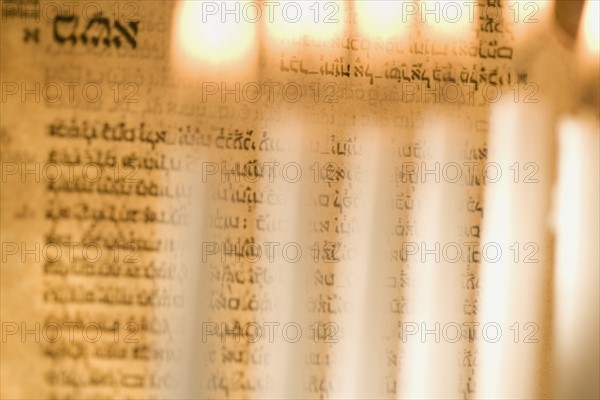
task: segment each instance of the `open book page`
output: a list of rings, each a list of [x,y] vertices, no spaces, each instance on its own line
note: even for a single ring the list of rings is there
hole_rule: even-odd
[[[583,191],[560,177],[577,159],[557,146],[559,126],[579,132],[567,149],[592,148],[598,115],[561,126],[558,119],[581,101],[575,76],[580,60],[555,18],[554,2],[463,2],[325,1],[321,2],[99,1],[2,1],[2,89],[1,153],[2,161],[2,347],[1,392],[3,398],[535,398],[555,396],[553,377],[560,373],[553,331],[568,342],[572,331],[557,329],[556,292],[574,290],[555,283],[566,248],[553,233],[562,226],[580,236],[589,231],[560,218],[562,207],[573,207],[569,196],[554,204],[556,191]],[[597,252],[580,259],[586,282],[597,276]],[[590,296],[572,306],[593,311],[597,282],[584,289]],[[598,391],[583,378],[581,397],[591,397]],[[591,149],[582,160],[584,171],[598,159]],[[597,193],[582,192],[588,212]],[[597,359],[591,357],[585,371],[597,371]],[[588,322],[590,343],[599,324]]]

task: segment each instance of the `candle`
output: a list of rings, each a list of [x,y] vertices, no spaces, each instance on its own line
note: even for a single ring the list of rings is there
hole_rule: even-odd
[[[408,273],[412,284],[401,293],[410,306],[400,322],[400,358],[404,359],[398,372],[398,389],[400,398],[454,398],[461,396],[467,380],[466,371],[462,364],[462,355],[471,347],[462,331],[473,315],[472,309],[465,313],[465,302],[472,304],[471,292],[464,289],[461,283],[466,270],[475,263],[471,260],[469,248],[464,245],[465,239],[460,232],[464,225],[478,225],[481,215],[465,212],[468,196],[478,197],[479,187],[466,187],[464,178],[453,181],[454,173],[462,174],[466,171],[456,172],[452,167],[463,163],[464,146],[483,147],[484,138],[467,122],[470,118],[485,119],[485,111],[477,107],[462,107],[463,98],[457,101],[454,90],[465,95],[467,87],[432,80],[430,85],[422,84],[419,89],[420,101],[410,105],[413,112],[421,117],[421,126],[414,120],[414,130],[409,130],[408,135],[397,142],[424,147],[420,155],[414,154],[412,158],[397,160],[401,169],[403,162],[415,162],[419,167],[418,180],[412,194],[416,207],[408,212],[408,218],[416,227],[417,233],[396,246],[406,245],[408,252],[418,251],[415,255],[407,256]],[[424,55],[437,63],[452,65],[452,72],[457,74],[464,59],[451,51],[452,46],[469,43],[475,39],[477,7],[471,8],[469,4],[444,1],[417,1],[418,14],[413,17],[417,21],[410,45],[409,63],[424,63]],[[443,172],[435,176],[436,169]]]
[[[555,112],[564,102],[563,90],[568,90],[567,82],[551,78],[568,72],[568,65],[558,64],[557,59],[571,61],[552,32],[550,5],[543,2],[532,2],[527,6],[539,11],[535,14],[536,23],[528,23],[521,18],[511,28],[525,34],[525,38],[516,42],[516,62],[512,65],[527,76],[526,82],[519,83],[503,93],[502,99],[491,107],[490,131],[487,165],[498,166],[502,175],[497,182],[489,182],[485,192],[486,217],[484,221],[482,244],[498,245],[502,252],[500,260],[484,258],[481,265],[480,310],[479,327],[490,326],[487,339],[483,331],[478,340],[478,371],[479,381],[475,396],[483,398],[531,398],[548,397],[547,353],[551,344],[550,337],[549,305],[552,257],[551,234],[548,225],[554,168],[554,140]],[[521,10],[522,17],[525,4],[517,1],[510,4],[506,12]],[[488,336],[494,333],[493,326],[501,328],[501,335],[496,342]],[[554,65],[555,75],[548,74],[548,65]],[[543,36],[544,47],[538,46]],[[527,96],[533,89],[536,93],[532,96]]]
[[[186,240],[194,239],[197,245],[190,248],[187,259],[189,275],[185,283],[187,329],[183,335],[181,371],[182,383],[176,397],[187,398],[218,397],[222,393],[211,382],[226,381],[237,374],[245,374],[247,367],[224,362],[226,354],[244,350],[234,339],[234,335],[227,336],[225,345],[221,342],[223,329],[234,330],[232,321],[239,319],[245,327],[244,315],[238,311],[226,312],[216,309],[209,302],[220,296],[241,298],[244,294],[239,288],[225,289],[213,278],[214,271],[221,274],[234,265],[241,268],[229,259],[224,263],[218,254],[206,255],[213,249],[223,250],[227,234],[215,227],[217,219],[240,220],[246,216],[233,205],[215,198],[215,194],[227,189],[228,183],[221,181],[223,167],[231,171],[236,160],[231,150],[207,151],[206,140],[213,142],[220,133],[226,135],[234,131],[247,129],[251,126],[241,108],[246,105],[241,101],[248,92],[242,89],[245,83],[254,81],[258,71],[257,23],[253,21],[252,2],[245,0],[236,2],[184,1],[177,3],[173,18],[172,51],[170,76],[179,78],[186,84],[174,91],[164,103],[182,106],[173,110],[182,113],[176,117],[180,139],[194,141],[195,146],[173,146],[173,156],[185,160],[186,167],[194,170],[187,177],[185,184],[193,186],[200,195],[188,206],[194,218],[189,229],[181,229]],[[245,391],[235,387],[231,394],[232,398],[245,395]],[[198,138],[205,142],[200,145]],[[169,177],[172,182],[177,177]]]
[[[559,124],[559,139],[560,147],[558,181],[555,200],[554,219],[556,236],[554,294],[555,336],[554,345],[556,386],[555,393],[556,398],[599,398],[600,348],[598,341],[600,320],[599,293],[600,289],[599,224],[598,206],[600,202],[598,184],[600,178],[598,102],[599,34],[597,21],[600,17],[598,1],[586,1],[576,46],[577,70],[579,79],[577,87],[581,89],[576,113],[563,117]]]
[[[553,133],[553,122],[543,98],[539,103],[514,103],[512,99],[503,99],[492,108],[487,166],[488,181],[485,194],[486,214],[483,225],[480,299],[480,335],[477,342],[479,353],[477,398],[537,398],[543,395],[543,377],[541,372],[543,350],[548,334],[544,324],[546,289],[551,269],[550,236],[547,228],[549,215],[552,172],[552,146],[548,138]]]
[[[598,365],[599,348],[598,344],[599,328],[599,264],[599,216],[598,207],[600,203],[598,185],[600,179],[598,119],[591,116],[580,115],[563,118],[559,126],[559,170],[555,209],[556,253],[554,305],[555,324],[556,398],[599,398],[598,379],[600,372]]]

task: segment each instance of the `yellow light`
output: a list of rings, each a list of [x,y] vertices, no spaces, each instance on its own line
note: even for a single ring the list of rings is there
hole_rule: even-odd
[[[345,9],[345,3],[339,0],[322,2],[304,1],[294,1],[286,0],[277,2],[265,3],[263,19],[264,23],[268,24],[268,32],[274,38],[287,40],[300,38],[304,35],[320,39],[329,39],[341,34],[345,28],[346,21],[344,17]]]
[[[176,42],[183,56],[192,60],[218,64],[240,59],[250,51],[254,42],[257,22],[253,20],[254,16],[248,19],[249,12],[244,13],[247,0],[237,2],[183,1],[178,12]]]
[[[415,18],[411,13],[416,11],[416,7],[411,2],[399,1],[383,1],[381,0],[371,1],[357,0],[355,4],[356,15],[361,32],[365,35],[375,37],[388,38],[400,34],[408,24],[409,18]]]
[[[600,2],[597,0],[587,0],[584,7],[583,18],[581,32],[583,36],[583,42],[587,56],[591,59],[593,58],[597,64],[600,51]]]
[[[477,8],[474,3],[466,2],[459,2],[451,0],[424,0],[417,3],[419,5],[421,21],[427,28],[427,32],[441,39],[451,39],[466,38],[472,33],[471,29],[477,19]]]

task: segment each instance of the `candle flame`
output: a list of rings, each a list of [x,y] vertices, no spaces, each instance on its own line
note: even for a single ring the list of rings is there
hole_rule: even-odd
[[[345,3],[339,0],[324,2],[302,2],[286,0],[273,3],[271,8],[265,10],[264,22],[268,24],[268,33],[273,37],[277,39],[296,39],[306,35],[314,38],[323,39],[332,38],[342,33],[345,28],[345,21],[344,17]]]
[[[582,35],[583,45],[585,49],[584,51],[590,59],[594,59],[597,64],[600,51],[600,25],[598,21],[600,21],[600,2],[597,0],[588,0],[585,4],[583,14],[583,18],[580,35]]]
[[[378,0],[376,1],[356,1],[355,6],[358,23],[363,34],[373,37],[380,37],[387,38],[401,33],[408,24],[408,19],[417,7],[404,1],[384,1]]]
[[[477,17],[477,11],[473,3],[463,2],[458,2],[450,0],[425,0],[420,2],[420,9],[421,21],[427,28],[426,30],[429,35],[441,40],[465,38],[469,37],[472,33],[471,29]]]
[[[216,64],[242,59],[250,50],[255,40],[256,23],[244,18],[237,18],[234,12],[227,14],[222,8],[226,6],[213,2],[204,1],[185,1],[181,4],[178,14],[178,30],[176,34],[178,47],[183,56],[189,58],[193,61],[198,61]],[[242,6],[249,1],[245,0],[237,4]]]

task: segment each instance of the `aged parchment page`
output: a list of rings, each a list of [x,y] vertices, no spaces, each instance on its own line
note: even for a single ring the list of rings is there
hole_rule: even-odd
[[[1,282],[2,355],[1,392],[3,398],[535,398],[551,396],[551,362],[554,247],[550,217],[556,170],[557,114],[577,101],[569,95],[575,62],[572,49],[562,44],[552,2],[464,2],[324,1],[320,2],[80,1],[3,1],[1,33],[2,253]]]

